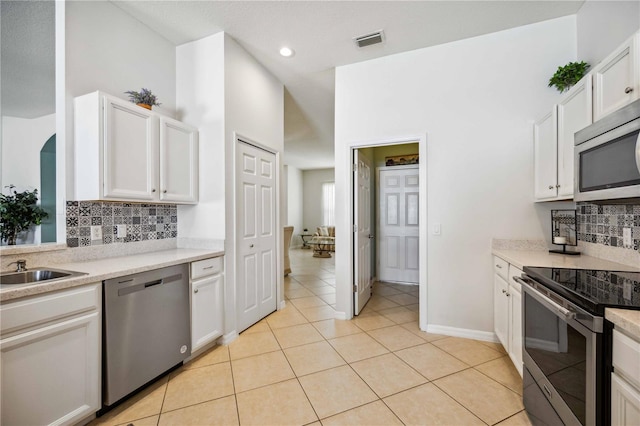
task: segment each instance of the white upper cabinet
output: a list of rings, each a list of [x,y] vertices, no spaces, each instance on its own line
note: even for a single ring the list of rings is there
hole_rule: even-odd
[[[557,196],[557,161],[558,155],[557,120],[557,108],[554,104],[552,111],[543,117],[534,124],[534,175],[535,181],[534,185],[535,197],[536,200],[544,200],[555,199]]]
[[[168,202],[193,203],[197,202],[198,194],[198,134],[197,130],[178,121],[164,117],[160,117],[160,200]]]
[[[75,98],[75,175],[77,200],[107,200],[153,202],[196,203],[198,199],[198,133],[196,129],[128,102],[100,92],[94,92]]]
[[[574,134],[592,123],[592,92],[591,75],[587,75],[574,86],[569,91],[558,104],[557,109],[557,129],[558,133],[557,184],[558,191],[557,195],[558,199],[572,199],[574,191]]]
[[[596,121],[635,100],[640,96],[640,32],[636,34],[628,40],[595,67],[592,72],[594,79],[594,109],[593,116]]]
[[[117,99],[104,96],[104,198],[113,199],[142,200],[152,201],[156,199],[157,165],[157,126],[154,115],[150,111],[127,102]],[[81,174],[78,179],[84,180]]]

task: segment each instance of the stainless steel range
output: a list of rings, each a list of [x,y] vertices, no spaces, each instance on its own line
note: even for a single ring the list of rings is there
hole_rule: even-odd
[[[603,319],[605,307],[617,307],[640,309],[640,273],[611,271],[531,267],[525,267],[523,276],[517,279],[523,286],[523,322],[524,404],[532,423],[555,425],[605,425],[610,423],[610,375],[611,325]]]

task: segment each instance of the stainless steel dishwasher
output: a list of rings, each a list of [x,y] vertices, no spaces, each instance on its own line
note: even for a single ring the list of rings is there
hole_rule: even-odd
[[[183,361],[190,353],[189,274],[188,264],[183,264],[104,281],[103,289],[104,295],[104,343],[103,404],[109,406]]]

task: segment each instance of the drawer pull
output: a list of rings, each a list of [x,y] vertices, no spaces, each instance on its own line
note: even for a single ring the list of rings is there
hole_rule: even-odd
[[[210,266],[202,268],[204,270],[206,270],[213,269],[213,265]]]
[[[628,94],[632,92],[633,90],[633,88],[631,87],[626,87],[625,90],[625,94]]]
[[[498,269],[502,269],[502,266],[498,264],[495,265]]]

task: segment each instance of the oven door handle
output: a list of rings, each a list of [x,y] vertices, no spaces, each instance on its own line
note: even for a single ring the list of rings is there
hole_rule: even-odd
[[[576,318],[576,313],[569,310],[561,306],[552,300],[548,297],[537,290],[531,284],[525,280],[517,276],[515,276],[512,278],[521,284],[526,286],[525,290],[533,297],[549,309],[556,312],[560,316],[567,320]]]

